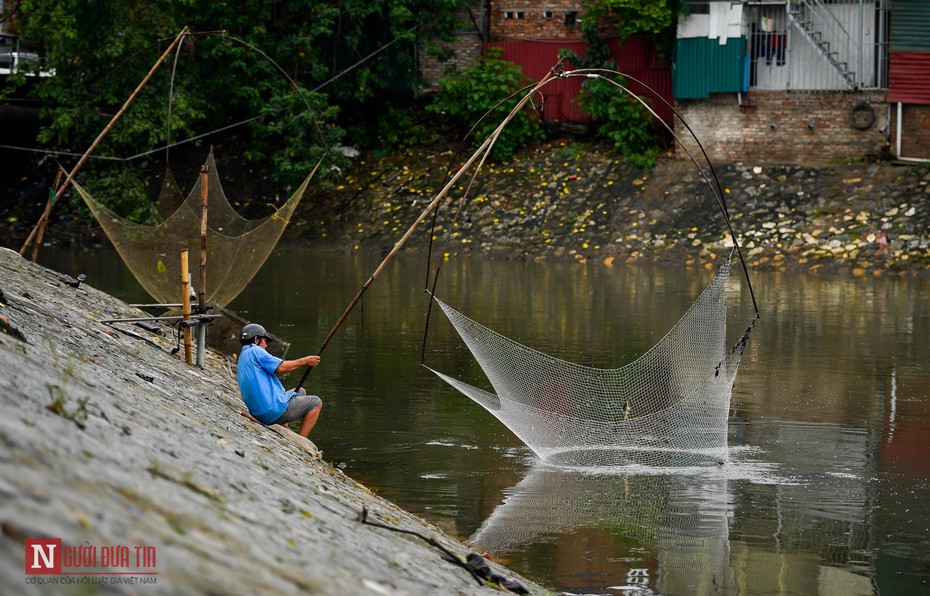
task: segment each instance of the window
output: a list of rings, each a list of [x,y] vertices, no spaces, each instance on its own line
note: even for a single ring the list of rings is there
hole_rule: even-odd
[[[505,19],[524,19],[524,11],[505,11]]]
[[[543,13],[544,18],[548,20],[548,19],[552,19],[554,16],[554,11],[548,10],[544,10]]]
[[[564,25],[571,26],[576,25],[577,21],[578,21],[577,16],[577,11],[570,11],[564,13]]]

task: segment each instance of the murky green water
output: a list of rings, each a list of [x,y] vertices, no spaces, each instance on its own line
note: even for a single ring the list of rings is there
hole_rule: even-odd
[[[419,366],[427,299],[424,294],[425,265],[422,259],[400,256],[367,291],[363,304],[336,335],[306,385],[324,399],[324,410],[312,437],[330,462],[346,464],[346,472],[385,497],[484,550],[516,570],[561,591],[613,594],[905,594],[926,592],[930,578],[930,281],[914,279],[854,279],[757,273],[753,279],[762,316],[745,357],[734,390],[730,428],[731,462],[721,468],[680,470],[673,474],[653,469],[587,475],[540,466],[529,450],[493,417]],[[445,301],[501,333],[555,356],[596,367],[620,366],[648,349],[674,324],[711,277],[710,271],[455,259],[445,264],[437,292]],[[229,306],[292,342],[290,357],[312,353],[381,259],[379,255],[336,256],[293,250],[275,253],[245,293]],[[149,301],[111,251],[67,253],[44,252],[43,262],[131,301]],[[425,358],[429,366],[483,386],[481,373],[441,315],[433,311]],[[734,275],[730,334],[737,338],[752,316],[747,292]]]

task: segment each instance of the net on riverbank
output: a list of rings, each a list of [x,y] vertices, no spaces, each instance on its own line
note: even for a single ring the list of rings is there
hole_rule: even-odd
[[[437,299],[435,299],[483,370],[495,392],[484,391],[434,370],[435,374],[492,413],[547,463],[568,466],[613,466],[633,464],[676,467],[719,463],[727,460],[727,423],[732,387],[750,330],[731,349],[726,349],[726,292],[731,266],[732,252],[711,282],[687,312],[662,340],[636,361],[616,369],[591,368],[551,357],[492,331]]]
[[[162,303],[177,303],[180,299],[180,253],[183,248],[190,250],[191,268],[196,281],[201,241],[201,181],[200,177],[184,200],[169,169],[166,175],[159,200],[159,211],[164,214],[164,205],[181,205],[155,225],[140,225],[123,218],[96,200],[77,183],[73,184],[140,285],[156,300]],[[286,202],[271,215],[260,220],[246,220],[231,207],[221,185],[212,151],[207,160],[208,223],[206,236],[207,262],[206,301],[226,306],[246,287],[264,263],[283,233],[315,172],[311,172]]]

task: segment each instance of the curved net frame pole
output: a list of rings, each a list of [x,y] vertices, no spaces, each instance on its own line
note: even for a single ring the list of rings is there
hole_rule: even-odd
[[[557,77],[561,66],[557,65],[533,87],[532,91],[524,96],[495,130],[472,155],[467,161],[446,184],[425,208],[363,285],[348,306],[324,340],[316,355],[321,354],[337,331],[360,300],[363,294],[412,234],[417,227],[424,221],[431,210],[437,207],[439,203],[448,193],[469,168],[480,158],[479,170],[498,137],[504,128],[530,101],[535,92]],[[308,366],[295,390],[301,389],[313,368]]]
[[[495,416],[544,461],[563,467],[597,467],[635,464],[668,467],[721,464],[727,461],[727,421],[733,383],[755,319],[735,346],[726,348],[726,291],[733,254],[742,255],[712,163],[689,125],[684,124],[698,145],[716,185],[674,131],[639,96],[604,74],[627,76],[609,69],[581,69],[564,73],[557,64],[558,73],[539,82],[522,100],[532,96],[554,78],[584,77],[609,82],[634,98],[665,126],[692,161],[711,190],[733,242],[733,249],[708,287],[666,336],[638,360],[616,369],[598,369],[565,362],[522,345],[483,326],[449,307],[433,295],[493,386],[493,393],[469,385],[426,367]],[[743,263],[746,281],[752,294],[748,271]],[[760,314],[752,295],[756,321]],[[472,180],[481,168],[480,162],[472,174]]]
[[[18,253],[23,256],[35,237],[42,222],[48,220],[52,207],[67,189],[77,172],[84,164],[95,149],[126,111],[141,90],[147,83],[162,63],[180,42],[189,33],[189,29],[185,26],[159,58],[123,105],[88,148],[68,175],[55,194],[48,202],[39,222],[34,228]]]
[[[621,72],[608,69],[579,69],[564,73],[565,78],[577,77],[594,78],[602,80],[619,88],[644,107],[653,117],[659,121],[675,140],[694,165],[711,191],[722,215],[740,261],[743,266],[744,274],[757,319],[760,315],[749,275],[748,268],[745,264],[738,238],[732,225],[719,180],[707,154],[702,144],[696,134],[677,110],[663,97],[645,83],[631,76]],[[621,84],[603,75],[605,74],[616,75],[635,82],[652,92],[654,96],[666,104],[684,125],[700,150],[714,179],[713,184],[707,174],[672,127],[667,123],[640,97]]]

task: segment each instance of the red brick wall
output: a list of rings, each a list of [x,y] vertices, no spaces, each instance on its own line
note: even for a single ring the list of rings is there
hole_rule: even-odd
[[[901,129],[902,135],[901,150],[900,157],[930,159],[930,105],[903,104]],[[897,104],[892,105],[893,131],[896,124],[897,112]],[[896,144],[896,132],[891,142]]]
[[[883,91],[850,93],[846,92],[798,93],[753,91],[742,95],[742,106],[736,94],[717,94],[708,99],[677,101],[676,108],[695,132],[711,159],[716,162],[740,161],[758,163],[819,164],[835,163],[850,158],[881,154],[887,143],[888,125],[888,108]],[[865,131],[853,127],[850,120],[852,108],[862,101],[873,107],[875,122]],[[677,122],[675,129],[693,155],[700,155],[696,145],[683,137],[688,130]],[[680,147],[676,147],[676,156],[683,158],[687,157]]]
[[[463,25],[456,42],[447,46],[454,50],[454,56],[448,60],[440,61],[424,52],[419,53],[420,71],[430,91],[438,89],[438,80],[450,69],[464,70],[473,65],[477,57],[481,54],[482,34],[489,33],[489,39],[498,41],[516,38],[544,40],[553,39],[579,39],[581,35],[582,0],[490,0],[488,9],[484,0],[473,0],[469,3],[471,14],[463,8],[458,16]],[[566,16],[570,13],[576,14],[574,24],[566,26]],[[475,29],[485,26],[485,18],[489,32]]]
[[[492,42],[512,38],[561,39],[567,38],[576,39],[581,37],[582,1],[568,0],[491,0],[490,19]],[[566,16],[569,12],[575,14],[574,24],[566,24]]]

